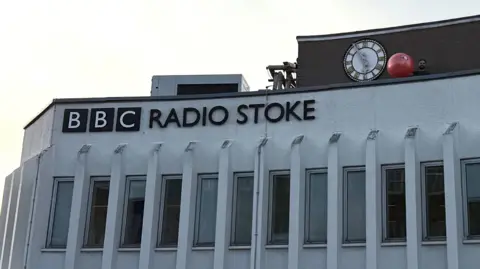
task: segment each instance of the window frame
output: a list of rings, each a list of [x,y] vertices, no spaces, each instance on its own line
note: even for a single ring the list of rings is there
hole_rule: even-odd
[[[464,240],[480,240],[480,235],[470,235],[470,231],[468,205],[467,181],[466,170],[466,166],[469,164],[480,164],[480,160],[479,156],[474,158],[466,158],[460,160],[461,166],[461,174],[462,182],[461,180],[462,206],[462,211],[464,231]]]
[[[166,203],[165,203],[167,195],[167,188],[166,190],[168,180],[178,180],[182,181],[181,183],[183,184],[183,175],[181,174],[164,174],[166,175],[162,175],[161,181],[162,180],[161,184],[160,203],[158,223],[157,242],[156,246],[158,247],[156,248],[177,248],[178,244],[178,237],[177,240],[177,244],[166,244],[162,242],[163,238],[163,227],[165,215],[165,209]]]
[[[311,197],[310,193],[311,185],[311,174],[327,174],[327,195],[328,193],[328,168],[306,168],[305,171],[305,196],[304,203],[305,201],[304,230],[304,240],[303,244],[307,245],[320,244],[327,244],[328,230],[328,212],[327,214],[327,226],[326,224],[327,232],[327,236],[324,241],[309,241],[310,233],[310,213],[311,209],[310,207]],[[327,212],[328,210],[328,194],[326,198],[327,208]]]
[[[276,176],[283,176],[288,175],[289,177],[289,185],[291,182],[291,174],[289,169],[283,169],[281,170],[270,170],[269,172],[268,197],[268,213],[267,240],[267,245],[275,245],[284,246],[288,245],[288,238],[286,242],[273,241],[273,237],[273,196],[274,184],[274,180]],[[289,194],[291,190],[289,186]],[[289,204],[290,202],[290,194],[289,196]],[[289,217],[290,219],[290,215],[289,213]]]
[[[421,190],[422,212],[422,241],[427,242],[446,242],[446,236],[428,236],[428,218],[427,220],[428,215],[427,198],[426,193],[427,189],[426,182],[426,168],[430,167],[441,166],[444,168],[444,164],[442,160],[435,161],[426,161],[420,163],[421,185]],[[445,173],[444,175],[444,185],[445,183]],[[444,190],[444,197],[445,195],[445,188]]]
[[[130,175],[126,176],[125,184],[126,184],[125,188],[125,192],[123,202],[122,222],[121,231],[120,244],[119,248],[140,248],[141,244],[137,245],[133,244],[125,244],[126,228],[127,223],[128,207],[128,200],[130,192],[130,185],[132,181],[144,181],[145,183],[145,189],[144,198],[145,200],[146,190],[146,180],[147,176],[145,175]],[[142,226],[143,224],[143,219],[142,221]]]
[[[54,177],[53,180],[53,188],[51,198],[52,196],[51,201],[49,215],[48,225],[47,236],[45,244],[45,248],[52,249],[66,249],[68,241],[67,243],[66,241],[65,247],[56,247],[51,245],[53,233],[53,226],[55,218],[56,203],[57,199],[58,186],[60,182],[72,182],[74,186],[73,185],[72,195],[73,193],[75,184],[75,181],[73,176],[64,176],[62,177]],[[72,196],[72,204],[73,202],[73,195]]]
[[[111,180],[110,176],[91,176],[90,178],[90,182],[88,198],[87,203],[87,209],[85,223],[85,228],[83,242],[83,248],[88,249],[103,249],[104,246],[97,246],[89,245],[88,242],[89,237],[90,233],[90,226],[92,209],[93,197],[94,186],[96,182],[108,182],[109,184],[109,196],[110,194],[110,180]],[[107,213],[108,211],[108,201],[107,203]]]
[[[237,198],[238,182],[239,178],[246,177],[252,177],[253,181],[253,194],[252,198],[254,199],[255,193],[255,184],[254,173],[253,171],[251,172],[234,172],[233,178],[232,191],[232,204],[231,223],[230,228],[231,226],[230,239],[230,246],[250,246],[252,241],[252,238],[250,234],[250,244],[247,244],[235,243],[236,222],[237,212]],[[253,219],[253,209],[252,207],[252,221]]]
[[[366,165],[359,165],[357,166],[344,166],[343,169],[342,202],[343,202],[342,209],[343,217],[342,221],[343,231],[342,240],[342,244],[346,245],[351,244],[365,244],[367,239],[360,241],[353,241],[347,240],[348,230],[348,202],[347,204],[348,198],[348,172],[364,172],[366,177]],[[365,178],[365,192],[366,188],[367,178]],[[366,208],[366,199],[365,201],[365,210]],[[365,218],[366,221],[366,215]],[[365,233],[366,236],[366,230]]]
[[[387,178],[386,176],[387,170],[392,170],[403,169],[405,177],[404,178],[404,189],[405,203],[406,201],[406,178],[405,171],[406,173],[405,167],[405,163],[399,163],[395,164],[385,164],[381,166],[382,172],[382,178],[381,182],[382,190],[382,231],[382,242],[385,243],[406,242],[406,235],[404,239],[400,238],[388,238],[388,211],[387,198],[388,194],[387,189],[388,187],[387,182]],[[405,230],[407,225],[406,222],[406,217],[405,219]],[[404,209],[406,210],[406,204]],[[406,211],[404,215],[406,216]]]
[[[218,187],[219,173],[198,173],[197,176],[197,188],[196,192],[195,217],[194,228],[193,243],[193,247],[215,247],[215,237],[213,243],[199,243],[199,238],[200,220],[201,212],[202,190],[203,179],[217,179],[217,206],[218,204]],[[215,208],[215,212],[217,212],[217,208]],[[216,228],[215,231],[216,234]]]

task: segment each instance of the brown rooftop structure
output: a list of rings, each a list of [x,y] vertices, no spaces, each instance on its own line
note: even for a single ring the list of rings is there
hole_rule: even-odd
[[[391,78],[386,70],[386,60],[392,55],[399,52],[406,53],[412,57],[417,65],[423,65],[424,70],[417,70],[416,75],[437,74],[478,69],[480,68],[480,53],[478,53],[478,45],[480,41],[480,31],[480,15],[432,22],[371,30],[315,36],[298,36],[297,82],[297,87],[319,86],[357,81],[363,81],[362,74],[358,80],[358,75],[351,67],[351,59],[347,59],[349,53],[355,52],[357,44],[361,50],[363,44],[370,46],[379,52],[371,57],[385,59],[378,67],[375,76],[371,75],[367,80],[381,80]]]

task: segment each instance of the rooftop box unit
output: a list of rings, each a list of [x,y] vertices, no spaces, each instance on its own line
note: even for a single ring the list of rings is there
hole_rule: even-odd
[[[153,76],[152,79],[151,96],[164,96],[187,95],[223,93],[241,92],[250,91],[249,87],[242,74],[229,74],[223,75],[180,75],[158,76]]]

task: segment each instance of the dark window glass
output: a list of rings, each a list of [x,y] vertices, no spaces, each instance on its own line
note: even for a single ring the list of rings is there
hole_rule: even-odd
[[[202,175],[198,177],[200,180],[199,185],[199,190],[197,202],[197,213],[195,235],[195,239],[194,246],[214,246],[215,240],[216,223],[217,201],[217,193],[218,177],[211,175]]]
[[[235,194],[233,204],[234,208],[233,209],[233,220],[232,245],[251,245],[252,219],[253,200],[254,184],[254,180],[253,175],[237,175],[234,182],[235,186],[234,188]]]
[[[163,207],[163,214],[162,227],[161,240],[160,244],[164,246],[171,245],[176,246],[178,242],[179,223],[180,215],[181,194],[182,186],[182,181],[181,177],[177,177],[173,178],[165,178],[165,185]]]
[[[270,233],[270,244],[288,244],[289,226],[290,186],[290,174],[273,174],[272,179],[271,186],[272,190],[271,197],[271,211],[270,216],[271,222]]]
[[[348,169],[345,171],[346,177],[346,186],[344,187],[345,195],[345,220],[344,227],[345,231],[344,236],[344,241],[347,243],[362,243],[366,241],[366,191],[365,170],[352,170]]]
[[[71,207],[73,191],[74,184],[73,180],[62,180],[56,181],[56,185],[55,202],[54,207],[53,218],[50,224],[50,233],[48,247],[51,248],[65,248],[67,244],[69,225]]]
[[[399,240],[404,241],[406,238],[406,219],[405,196],[405,171],[403,167],[401,168],[387,168],[385,172],[386,202],[386,240]]]
[[[480,163],[470,163],[465,165],[466,182],[467,204],[468,226],[468,237],[476,237],[480,236]]]
[[[431,238],[446,237],[445,210],[444,181],[444,176],[443,165],[437,165],[435,166],[427,166],[424,168],[425,178],[426,211],[426,224],[427,232],[426,237]]]
[[[312,171],[307,173],[306,204],[306,220],[305,239],[305,243],[327,243],[327,219],[328,181],[327,172],[320,172]]]
[[[109,190],[109,181],[104,180],[100,180],[94,179],[93,184],[91,196],[90,207],[90,213],[88,229],[88,234],[87,238],[86,247],[90,247],[99,248],[103,247],[105,232],[106,221],[108,204]]]
[[[145,193],[145,188],[146,184],[145,177],[131,177],[127,179],[128,185],[128,193],[126,209],[125,216],[124,236],[123,247],[140,247],[142,234],[143,220],[144,211]]]

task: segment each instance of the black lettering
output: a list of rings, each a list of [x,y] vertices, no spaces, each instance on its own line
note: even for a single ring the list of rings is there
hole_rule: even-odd
[[[285,110],[283,106],[279,103],[271,103],[266,106],[264,113],[264,115],[267,120],[268,121],[274,123],[281,121],[285,115]],[[272,108],[276,108],[275,107],[279,109],[280,111],[279,115],[275,118],[273,118],[271,117],[269,112],[270,112]]]
[[[254,108],[254,122],[255,124],[258,123],[258,117],[259,109],[264,107],[266,105],[264,104],[253,104],[249,105],[249,108]]]
[[[140,107],[122,107],[117,109],[117,114],[116,125],[115,130],[119,132],[134,131],[139,131],[140,129],[141,115],[142,108]]]
[[[313,120],[315,119],[315,115],[309,115],[309,113],[314,112],[315,112],[315,107],[308,107],[311,105],[315,104],[315,99],[313,99],[309,100],[303,101],[303,120]]]
[[[238,124],[244,124],[248,122],[248,117],[244,111],[242,110],[248,109],[248,106],[244,104],[237,106],[237,114],[243,119],[237,118],[237,120],[236,120]]]
[[[207,107],[203,107],[202,112],[202,126],[206,126],[207,120]]]
[[[152,128],[154,122],[157,123],[160,128],[163,128],[163,126],[160,120],[162,114],[160,110],[156,109],[151,109],[150,111],[149,124],[149,128]]]
[[[190,107],[188,107],[183,109],[183,116],[182,127],[192,127],[198,124],[200,120],[200,112],[198,109]],[[190,113],[194,113],[195,115],[195,120],[191,121],[193,122],[188,122],[188,114]]]
[[[169,113],[167,117],[167,118],[164,123],[164,127],[169,127],[167,126],[171,123],[174,123],[178,126],[176,127],[181,127],[181,126],[176,110],[173,108],[172,108]]]
[[[87,125],[89,109],[65,109],[64,114],[62,132],[67,133],[77,133],[86,132],[87,130]]]
[[[221,106],[215,106],[209,111],[208,116],[210,123],[212,123],[214,125],[223,125],[228,120],[229,114],[228,110],[225,107]],[[223,111],[224,117],[223,115],[223,119],[219,121],[215,121],[213,117],[213,114],[218,110],[219,110]]]
[[[296,101],[292,106],[290,102],[287,102],[286,105],[286,121],[290,121],[290,116],[292,116],[299,121],[303,120],[301,118],[301,117],[296,114],[295,110],[297,106],[301,103],[300,101]]]

